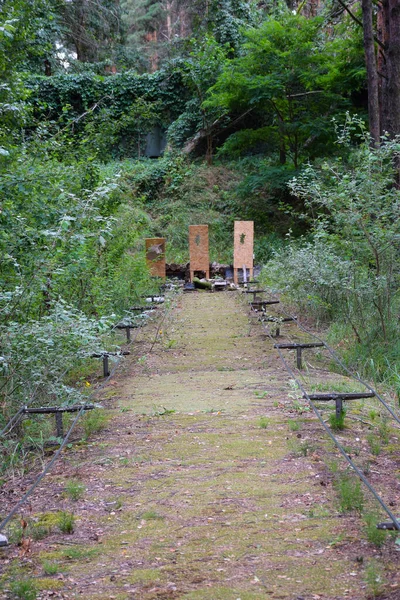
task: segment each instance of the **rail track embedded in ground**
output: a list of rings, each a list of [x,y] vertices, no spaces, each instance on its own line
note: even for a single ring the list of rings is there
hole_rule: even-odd
[[[390,523],[380,523],[377,528],[386,529],[394,529],[400,531],[400,519],[394,515],[379,493],[356,465],[332,430],[326,423],[320,411],[314,401],[336,400],[336,416],[339,417],[343,410],[342,400],[347,400],[363,398],[377,398],[395,421],[400,425],[400,419],[384,399],[374,388],[345,366],[334,350],[324,340],[301,324],[296,316],[279,307],[280,315],[266,315],[266,307],[270,305],[277,305],[281,304],[276,298],[268,300],[256,300],[256,294],[266,294],[267,290],[255,290],[245,290],[245,293],[253,293],[253,300],[248,303],[250,310],[259,313],[259,319],[268,337],[277,351],[285,368],[303,394],[303,399],[307,400],[318,420],[343,457],[360,479],[390,519]],[[352,379],[365,386],[370,391],[366,394],[361,393],[349,394],[338,392],[334,392],[330,394],[316,394],[308,393],[300,379],[295,373],[281,350],[286,349],[296,349],[297,355],[297,365],[299,372],[302,368],[301,349],[317,347],[326,349],[339,367],[349,375]],[[277,338],[281,337],[280,327],[283,322],[292,324],[317,341],[309,343],[298,343],[291,341],[287,343],[277,343]],[[273,323],[275,327],[275,336],[270,330],[268,323]]]
[[[54,455],[21,498],[0,522],[0,547],[4,547],[8,545],[8,538],[2,533],[13,518],[45,477],[51,470],[69,441],[72,433],[86,410],[94,408],[94,406],[87,401],[81,405],[73,406],[68,408],[69,413],[72,411],[77,413]],[[114,375],[126,355],[131,354],[125,350],[120,352],[103,352],[96,354],[96,358],[103,358],[103,370],[104,380],[90,395],[88,400],[92,399],[99,394]],[[23,415],[32,410],[28,408],[36,398],[32,397],[26,402],[8,422],[0,433],[0,437],[6,437],[13,429]],[[169,303],[166,304],[158,323],[157,322],[155,337],[151,340],[149,349],[145,352],[151,353],[156,343],[160,333],[161,328],[169,316],[175,300],[171,298]],[[125,346],[130,346],[136,342],[142,327],[136,328],[136,335],[132,338],[127,332],[127,341]],[[111,371],[108,368],[108,356],[115,356],[117,359]],[[38,412],[53,412],[57,414],[63,411],[51,408],[44,407]],[[120,327],[118,322],[112,329],[113,330],[129,328],[129,334],[131,329],[130,324]],[[156,297],[150,295],[152,300]],[[152,306],[149,310],[155,310]],[[59,421],[57,425],[59,429]]]

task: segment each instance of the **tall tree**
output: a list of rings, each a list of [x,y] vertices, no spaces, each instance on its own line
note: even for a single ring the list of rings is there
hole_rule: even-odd
[[[377,140],[377,128],[379,123],[381,134],[387,132],[392,138],[400,134],[400,0],[382,0],[378,7],[377,26],[377,31],[374,35],[372,27],[372,11],[371,0],[362,0],[364,39],[364,45],[368,77],[369,107],[370,130],[372,139]],[[338,0],[356,21],[360,23],[343,0]],[[375,46],[373,39],[379,46],[378,61],[375,56]],[[378,94],[379,110],[376,109],[377,97],[376,90],[378,86]]]
[[[226,145],[234,153],[239,146],[245,152],[261,146],[277,153],[280,165],[291,164],[296,169],[305,158],[316,156],[321,143],[327,145],[330,128],[328,124],[336,111],[344,109],[347,100],[335,92],[336,79],[339,69],[337,62],[338,48],[323,44],[319,36],[322,20],[318,18],[308,19],[298,15],[287,14],[281,21],[270,19],[260,27],[247,31],[242,55],[226,64],[216,84],[210,91],[210,97],[205,106],[220,107],[235,117],[251,109],[254,124],[251,128],[233,135]]]
[[[400,134],[400,0],[389,0],[384,4],[385,8],[388,12],[388,22],[389,26],[388,35],[388,40],[386,46],[388,84],[386,89],[387,95],[387,121],[385,124],[389,133],[392,137]]]
[[[112,57],[113,49],[120,40],[120,13],[119,0],[63,0],[62,13],[66,41],[70,48],[75,51],[78,60],[82,62],[97,62]]]
[[[367,73],[368,91],[368,103],[369,123],[372,145],[378,145],[380,137],[380,111],[379,102],[378,79],[373,26],[372,0],[362,0],[363,23],[364,43],[365,57]]]

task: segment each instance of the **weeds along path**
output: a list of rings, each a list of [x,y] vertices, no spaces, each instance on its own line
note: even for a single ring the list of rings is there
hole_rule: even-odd
[[[7,563],[3,583],[9,586],[10,578],[32,576],[41,598],[130,599],[244,600],[279,599],[363,599],[368,597],[363,558],[372,553],[360,539],[360,521],[356,515],[339,516],[330,480],[315,444],[327,444],[323,433],[311,414],[288,413],[290,389],[286,372],[259,323],[250,323],[245,309],[231,293],[201,294],[182,296],[151,354],[140,358],[131,356],[119,376],[106,387],[103,400],[112,404],[108,426],[85,446],[71,450],[32,500],[31,518],[43,524],[59,510],[74,512],[76,521],[74,534],[51,533],[46,539],[33,542],[31,555]],[[87,488],[82,497],[74,500],[63,495],[68,480],[77,479]],[[307,457],[298,452],[299,440],[308,444]]]

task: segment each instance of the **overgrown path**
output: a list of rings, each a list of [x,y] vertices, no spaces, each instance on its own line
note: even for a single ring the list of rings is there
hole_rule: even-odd
[[[96,599],[134,599],[147,600],[174,598],[207,600],[308,599],[367,598],[364,566],[357,561],[351,543],[360,543],[357,517],[340,517],[334,503],[334,494],[321,459],[316,450],[303,457],[292,450],[299,439],[314,444],[325,437],[312,417],[293,415],[300,428],[296,433],[288,428],[288,376],[259,323],[249,324],[248,314],[232,293],[198,294],[180,297],[153,353],[129,361],[124,372],[108,385],[103,398],[113,403],[108,427],[87,446],[71,451],[46,483],[54,492],[44,501],[44,491],[33,500],[33,512],[58,509],[74,511],[77,518],[74,534],[35,543],[30,561],[39,585],[54,597]],[[75,502],[62,496],[68,478],[79,478],[87,488],[83,497]],[[46,564],[59,565],[60,573],[50,577],[43,573]]]

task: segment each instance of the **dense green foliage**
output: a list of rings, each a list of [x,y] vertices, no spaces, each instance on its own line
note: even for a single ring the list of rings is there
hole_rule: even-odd
[[[257,115],[257,128],[244,129],[230,137],[223,150],[229,155],[258,147],[271,151],[271,146],[277,148],[281,165],[289,161],[295,169],[304,158],[313,158],[332,144],[333,131],[329,124],[335,114],[342,113],[346,105],[345,95],[336,89],[335,80],[339,76],[338,65],[333,59],[338,47],[322,40],[321,31],[321,21],[317,19],[310,20],[300,16],[288,15],[279,21],[270,19],[258,28],[248,31],[243,55],[227,63],[217,83],[211,90],[211,97],[205,105],[220,106],[230,112],[250,110]]]
[[[314,209],[311,231],[307,237],[293,240],[269,262],[265,272],[270,281],[295,302],[318,318],[335,323],[332,333],[338,343],[349,337],[352,343],[346,343],[348,358],[351,363],[379,378],[390,370],[395,382],[400,383],[395,366],[399,360],[398,323],[400,272],[398,258],[400,234],[400,193],[394,185],[394,158],[400,151],[399,140],[386,141],[377,149],[370,149],[368,137],[355,151],[350,145],[350,134],[355,125],[350,119],[338,140],[349,152],[340,158],[324,162],[317,167],[307,166],[299,177],[293,179],[290,184],[293,193],[304,199],[306,206]]]

